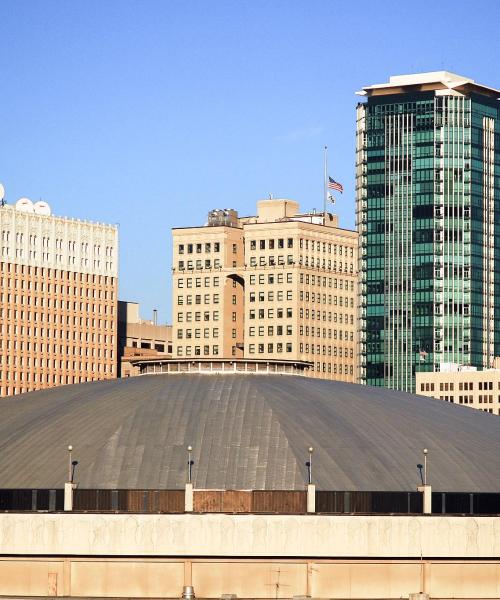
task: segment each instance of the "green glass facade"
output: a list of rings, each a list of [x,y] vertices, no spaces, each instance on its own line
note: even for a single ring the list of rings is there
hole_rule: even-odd
[[[437,371],[444,362],[486,368],[500,352],[500,132],[499,103],[495,97],[472,93],[468,95],[451,92],[421,91],[368,97],[357,109],[357,221],[360,238],[360,313],[360,379],[362,383],[414,392],[416,370]]]

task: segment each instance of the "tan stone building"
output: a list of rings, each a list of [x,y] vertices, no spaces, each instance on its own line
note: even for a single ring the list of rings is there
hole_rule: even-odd
[[[109,225],[53,216],[46,202],[33,203],[24,197],[14,205],[0,206],[0,397],[55,386],[116,377],[116,325],[118,238],[116,227]]]
[[[135,376],[141,372],[133,364],[130,359],[171,358],[172,352],[172,325],[158,325],[157,320],[157,312],[155,311],[151,320],[141,319],[139,311],[139,304],[134,302],[118,301],[118,376],[123,377]]]
[[[322,213],[300,213],[298,202],[283,199],[258,201],[258,215],[239,218],[235,210],[211,210],[206,226],[173,229],[173,355],[177,358],[195,356],[276,359],[310,361],[310,376],[353,382],[357,380],[356,365],[357,336],[356,329],[357,232],[338,228],[337,216],[327,215],[325,224]]]
[[[479,371],[473,367],[460,367],[456,365],[442,365],[440,372],[416,372],[416,393],[453,403],[460,404],[495,415],[500,415],[500,368],[499,359],[495,358],[495,368]]]

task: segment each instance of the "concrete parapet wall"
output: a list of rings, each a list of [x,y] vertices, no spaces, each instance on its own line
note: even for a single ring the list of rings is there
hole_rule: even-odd
[[[408,598],[409,594],[424,591],[434,598],[500,598],[500,517],[429,517],[204,514],[162,515],[0,513],[0,595],[41,596],[179,598],[184,585],[193,585],[197,597],[218,598],[223,594],[235,594],[240,598],[290,598],[296,595],[318,598]]]
[[[149,556],[156,555],[170,556],[289,557],[371,557],[412,558],[427,557],[454,558],[496,558],[500,556],[500,517],[405,516],[279,515],[180,514],[153,515],[143,514],[76,514],[0,513],[0,554],[19,555]]]

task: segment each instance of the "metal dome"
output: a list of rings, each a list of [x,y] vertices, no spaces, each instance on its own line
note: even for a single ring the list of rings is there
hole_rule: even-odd
[[[420,482],[416,464],[422,461],[422,448],[429,448],[428,479],[435,491],[498,492],[500,467],[500,418],[469,408],[391,390],[293,376],[263,375],[155,375],[61,387],[3,399],[0,426],[0,488],[61,488],[67,477],[68,444],[74,445],[73,458],[79,461],[75,479],[82,488],[181,489],[186,481],[187,447],[193,445],[193,482],[196,488],[227,489],[304,489],[307,478],[308,447],[313,446],[313,480],[319,490],[413,491]]]

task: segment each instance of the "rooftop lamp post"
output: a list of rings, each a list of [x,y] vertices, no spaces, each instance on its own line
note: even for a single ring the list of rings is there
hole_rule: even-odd
[[[423,472],[424,480],[424,485],[427,485],[427,459],[428,449],[426,448],[423,449],[424,459],[424,474]]]
[[[192,467],[194,463],[194,461],[192,461],[191,454],[193,450],[193,448],[190,444],[187,448],[188,456],[188,483],[191,484],[192,482]]]
[[[72,483],[73,478],[72,475],[72,453],[73,447],[72,445],[68,445],[69,460],[68,463],[68,482]]]
[[[305,463],[308,469],[308,483],[312,485],[312,455],[314,451],[314,449],[312,446],[308,448],[309,456],[309,461]]]

